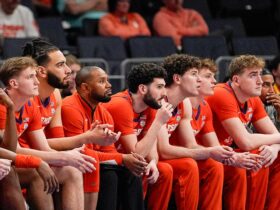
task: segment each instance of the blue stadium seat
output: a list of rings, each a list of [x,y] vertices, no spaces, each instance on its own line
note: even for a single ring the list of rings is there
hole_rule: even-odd
[[[79,37],[77,41],[79,56],[81,58],[102,58],[104,59],[108,62],[110,69],[106,69],[109,71],[110,75],[121,75],[120,66],[121,61],[127,58],[126,50],[125,49],[124,42],[121,38],[117,37],[100,37],[96,36],[96,37],[92,36],[94,37]],[[111,80],[113,88],[113,92],[119,91],[121,87],[121,81]]]
[[[235,55],[247,54],[262,55],[274,55],[278,54],[279,50],[278,51],[278,46],[276,38],[272,36],[268,36],[266,37],[245,37],[233,38],[232,43],[233,51]]]
[[[212,17],[208,4],[206,0],[184,0],[183,5],[186,9],[187,8],[193,9],[199,12],[205,19],[209,19],[212,18]]]
[[[243,23],[241,18],[227,18],[223,19],[210,19],[206,20],[209,30],[210,33],[219,30],[231,30],[232,32],[232,36],[235,37],[244,37],[246,36],[246,32],[245,27]]]
[[[229,53],[226,42],[225,38],[222,36],[206,36],[202,37],[183,37],[182,39],[182,43],[183,53],[191,54],[191,55],[208,58],[215,59],[220,56],[224,56],[229,55]]]
[[[59,47],[62,51],[69,51],[73,54],[76,54],[76,48],[73,46],[69,46],[67,42],[66,35],[62,26],[62,21],[61,17],[46,17],[44,18],[38,18],[38,23],[41,35],[42,36],[48,38],[50,42],[54,44]]]
[[[21,56],[23,51],[23,46],[24,48],[25,43],[30,41],[34,38],[6,38],[4,39],[3,48],[3,57],[4,59],[17,56]]]
[[[164,57],[174,53],[176,53],[176,47],[171,37],[146,37],[142,36],[144,37],[134,37],[127,40],[128,48],[129,51],[132,58],[141,57]]]

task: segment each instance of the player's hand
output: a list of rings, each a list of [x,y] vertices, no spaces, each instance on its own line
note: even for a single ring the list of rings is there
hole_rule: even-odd
[[[9,109],[13,109],[14,108],[14,104],[10,98],[4,90],[5,89],[0,88],[0,104],[1,104],[5,106]]]
[[[146,173],[145,175],[147,176],[147,180],[149,184],[153,184],[156,183],[157,180],[159,176],[159,173],[155,160],[151,160],[146,169]]]
[[[268,93],[266,97],[266,102],[272,104],[275,108],[278,114],[280,114],[280,96],[278,94],[272,93]]]
[[[42,161],[39,167],[36,169],[38,173],[42,179],[44,183],[44,191],[51,194],[56,191],[58,192],[59,190],[59,183],[53,171],[46,162]]]
[[[170,118],[172,115],[173,110],[174,110],[172,105],[164,100],[163,98],[161,101],[161,108],[157,110],[156,117],[155,115],[155,120],[158,120],[161,124],[165,124]]]
[[[118,140],[121,134],[121,132],[116,133],[110,130],[113,126],[109,124],[99,124],[98,120],[97,122],[96,120],[92,125],[91,129],[86,132],[85,134],[87,139],[88,139],[87,143],[93,143],[101,146],[105,146],[113,144]]]
[[[141,176],[145,173],[147,165],[148,165],[146,161],[142,156],[135,153],[131,153],[133,154],[123,154],[123,164],[136,176]]]
[[[278,154],[278,149],[273,146],[274,145],[268,146],[269,145],[264,145],[259,148],[260,153],[258,154],[260,155],[264,158],[263,161],[262,165],[266,167],[269,167],[274,161],[277,158]]]
[[[9,174],[11,169],[11,162],[13,161],[6,159],[0,159],[0,180],[2,180],[5,176]]]
[[[67,165],[72,166],[78,169],[83,173],[89,172],[90,174],[93,170],[97,170],[96,169],[93,164],[93,163],[97,163],[96,162],[95,158],[89,156],[82,153],[84,149],[84,146],[79,148],[67,151],[59,152],[62,153],[63,157],[62,159],[65,160],[65,166]]]
[[[234,152],[231,147],[225,146],[214,146],[209,148],[210,152],[210,157],[217,161],[222,162],[222,164],[224,160],[229,158],[233,156]]]
[[[253,154],[248,152],[245,152],[241,153],[235,153],[232,157],[233,161],[231,165],[236,167],[243,168],[247,170],[251,170],[255,171],[259,170],[262,166],[261,164],[262,156],[261,156],[257,154]]]

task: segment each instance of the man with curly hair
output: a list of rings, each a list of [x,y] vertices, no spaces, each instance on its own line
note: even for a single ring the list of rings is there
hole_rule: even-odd
[[[198,75],[198,71],[201,67],[201,62],[199,58],[187,55],[175,54],[167,57],[164,61],[162,66],[167,70],[166,89],[167,94],[166,99],[174,108],[172,116],[167,123],[167,126],[162,128],[158,135],[158,144],[160,159],[172,166],[173,172],[173,187],[177,209],[181,210],[186,209],[222,209],[223,168],[222,164],[218,163],[232,157],[233,153],[231,148],[224,146],[204,147],[197,144],[191,125],[192,116],[190,100],[186,97],[191,97],[198,96],[199,92],[198,90],[201,84],[201,80]]]

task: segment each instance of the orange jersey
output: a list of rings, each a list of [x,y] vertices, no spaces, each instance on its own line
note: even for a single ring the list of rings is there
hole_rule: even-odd
[[[135,113],[133,109],[132,100],[128,90],[125,91],[121,92],[120,92],[112,96],[112,98],[110,102],[105,104],[104,105],[111,114],[115,122],[115,131],[120,131],[122,136],[130,135],[131,134],[135,134],[138,138],[138,140],[140,140],[143,133],[148,130],[151,125],[153,121],[153,114],[157,111],[153,109],[148,107],[147,109],[140,113]],[[121,145],[117,145],[118,149],[121,150]]]
[[[57,101],[53,92],[51,95],[43,101],[42,102],[39,96],[36,96],[33,98],[34,102],[39,108],[41,115],[41,121],[44,132],[47,138],[57,138],[64,137],[63,127],[62,126],[50,127],[50,124],[56,112],[57,106],[58,106]]]
[[[212,113],[211,109],[209,105],[206,101],[203,101],[199,106],[197,109],[193,108],[192,109],[192,116],[191,125],[195,136],[199,134],[199,135],[203,135],[207,133],[212,132],[214,131],[212,117]]]
[[[37,106],[34,105],[34,101],[33,100],[29,100],[19,111],[15,112],[16,119],[17,133],[19,138],[19,142],[22,147],[25,147],[30,148],[30,146],[27,140],[26,135],[27,133],[32,131],[41,129],[42,128],[41,121],[40,122],[41,117],[40,112]],[[2,105],[0,105],[0,129],[5,129],[6,115],[6,107]]]
[[[47,127],[50,123],[56,111],[57,105],[57,103],[55,97],[53,92],[43,103],[38,95],[33,98],[34,99],[34,103],[38,106],[41,114],[41,120],[42,126],[43,128]]]
[[[89,104],[85,100],[81,98],[77,92],[70,96],[64,98],[62,104],[62,119],[64,130],[65,136],[74,136],[83,133],[87,131],[91,128],[91,124],[97,119],[101,124],[109,124],[114,125],[114,122],[109,112],[100,104],[93,110]],[[115,146],[113,144],[109,146],[101,146],[93,144],[88,144],[87,147],[98,151],[107,152],[116,152]]]
[[[171,139],[172,139],[172,135],[173,133],[176,129],[184,115],[184,106],[183,102],[180,102],[176,108],[174,110],[172,114],[172,116],[168,121],[166,125],[167,125],[168,134],[169,134]]]
[[[246,128],[250,122],[254,122],[267,116],[266,112],[261,101],[259,97],[255,97],[251,98],[246,102],[244,104],[240,104],[237,99],[229,83],[223,83],[225,84],[220,84],[216,86],[214,91],[214,95],[207,98],[207,100],[212,110],[213,114],[213,120],[214,128],[217,134],[219,140],[222,145],[227,145],[232,147],[237,148],[232,137],[226,132],[221,123],[225,120],[232,118],[239,118]]]
[[[178,138],[178,134],[176,130],[179,124],[185,113],[184,110],[184,106],[183,102],[182,102],[178,104],[178,105],[174,110],[171,117],[166,124],[168,133],[169,135],[169,140],[170,144],[175,145],[179,145]]]
[[[140,113],[135,113],[133,109],[132,100],[130,95],[128,91],[126,90],[127,91],[120,92],[112,96],[112,98],[110,102],[105,104],[104,105],[111,114],[115,122],[115,130],[117,131],[121,131],[123,136],[131,134],[136,134],[138,137],[142,132],[143,131],[147,131],[153,121],[152,117],[155,110],[151,108],[147,108],[147,109]]]

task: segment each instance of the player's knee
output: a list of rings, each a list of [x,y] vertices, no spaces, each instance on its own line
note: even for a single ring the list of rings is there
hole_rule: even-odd
[[[65,167],[64,170],[64,174],[66,177],[65,181],[66,180],[68,182],[80,184],[84,181],[83,180],[82,173],[78,170],[76,168],[70,167]]]
[[[173,170],[171,166],[172,165],[170,165],[167,163],[160,163],[162,164],[158,164],[158,168],[160,177],[162,180],[172,180],[173,178]]]
[[[212,176],[216,177],[223,178],[224,174],[224,171],[223,164],[214,160],[210,159],[209,162],[209,166],[207,170],[209,170],[211,172]]]
[[[184,168],[185,173],[195,175],[193,176],[197,176],[199,175],[199,171],[197,163],[194,159],[188,158],[183,158],[181,163],[179,164],[181,164],[185,167]]]

